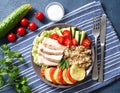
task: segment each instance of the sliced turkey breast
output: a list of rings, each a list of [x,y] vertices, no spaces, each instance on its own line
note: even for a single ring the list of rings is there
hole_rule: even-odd
[[[58,62],[56,63],[60,62],[63,56],[64,55],[51,55],[44,53],[40,50],[39,51],[39,52],[42,56],[48,60],[54,62]]]
[[[66,47],[59,44],[58,41],[50,38],[47,38],[45,37],[42,42],[43,45],[48,48],[55,50],[64,50]]]
[[[64,50],[56,50],[50,49],[46,47],[42,44],[39,44],[38,48],[39,46],[38,51],[40,51],[47,54],[54,55],[63,55]]]
[[[39,56],[38,58],[39,64],[43,64],[49,66],[57,66],[59,64],[54,62],[53,62],[46,59],[42,56]]]

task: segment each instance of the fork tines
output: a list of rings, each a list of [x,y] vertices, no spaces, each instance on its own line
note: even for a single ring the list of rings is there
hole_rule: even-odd
[[[100,16],[97,16],[93,18],[93,29],[100,29]]]

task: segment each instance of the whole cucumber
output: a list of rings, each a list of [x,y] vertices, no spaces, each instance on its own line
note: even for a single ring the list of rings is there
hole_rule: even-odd
[[[0,38],[4,37],[8,32],[16,26],[17,23],[18,25],[18,23],[29,11],[30,10],[32,9],[32,5],[30,4],[26,4],[22,5],[16,9],[10,14],[1,21],[0,22]]]

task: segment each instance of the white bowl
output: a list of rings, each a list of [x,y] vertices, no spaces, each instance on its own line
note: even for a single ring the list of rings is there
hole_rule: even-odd
[[[63,5],[57,2],[53,2],[49,4],[48,4],[45,9],[45,13],[48,19],[54,22],[60,21],[64,16],[64,7],[62,6]]]

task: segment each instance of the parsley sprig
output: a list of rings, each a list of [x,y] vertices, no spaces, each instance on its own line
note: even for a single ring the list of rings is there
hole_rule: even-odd
[[[20,77],[18,77],[19,73],[19,68],[14,64],[12,63],[17,60],[18,60],[23,63],[24,62],[25,62],[24,58],[23,58],[21,53],[18,51],[11,51],[11,49],[5,44],[3,44],[0,49],[1,52],[3,56],[1,60],[0,58],[0,90],[6,87],[11,85],[15,87],[16,91],[19,93],[23,92],[24,93],[30,93],[31,91],[30,87],[27,85],[28,78],[24,76]]]

